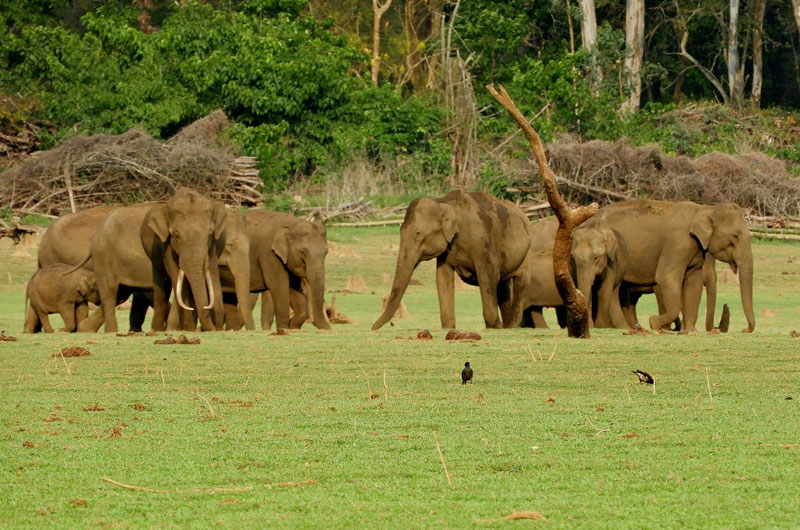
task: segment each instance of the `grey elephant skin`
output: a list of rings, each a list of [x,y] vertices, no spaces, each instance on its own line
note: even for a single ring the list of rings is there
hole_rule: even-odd
[[[195,330],[195,311],[204,332],[222,329],[224,314],[218,264],[218,257],[224,247],[225,223],[228,212],[221,201],[211,199],[191,189],[179,188],[169,200],[155,204],[147,210],[139,225],[139,245],[144,251],[148,260],[154,303],[153,330],[162,331],[166,329],[169,310],[169,293],[174,289],[176,303],[182,308],[181,321],[184,330]],[[184,283],[188,284],[188,292],[184,288]]]
[[[629,258],[623,281],[638,286],[658,286],[662,307],[660,314],[651,316],[649,322],[651,329],[659,329],[671,323],[683,312],[685,332],[695,331],[700,298],[703,286],[703,268],[706,252],[716,259],[730,264],[740,274],[740,290],[743,309],[748,325],[743,331],[752,332],[755,327],[752,297],[753,279],[753,262],[749,231],[741,208],[731,203],[709,206],[688,202],[669,202],[649,200],[637,200],[614,204],[603,208],[584,224],[591,227],[603,223],[620,234],[626,244]]]
[[[58,263],[37,269],[26,286],[26,305],[25,332],[35,333],[41,331],[52,334],[53,330],[48,318],[48,314],[59,313],[65,323],[61,331],[72,332],[76,330],[76,324],[88,316],[88,302],[100,304],[94,273],[84,269],[72,270],[73,266]],[[29,299],[31,306],[26,306]]]
[[[300,328],[307,318],[307,305],[311,306],[311,315],[314,325],[320,329],[331,329],[324,311],[325,271],[325,258],[327,254],[327,236],[325,227],[319,223],[307,221],[288,214],[263,210],[251,210],[245,213],[250,244],[250,264],[251,276],[250,289],[253,293],[269,290],[277,328]],[[265,317],[269,312],[266,306],[268,297],[263,297],[262,304],[262,327],[266,324]],[[308,285],[308,305],[302,286],[304,279]],[[290,304],[295,312],[290,321],[289,312]]]
[[[530,245],[530,223],[520,209],[508,201],[501,201],[481,192],[455,191],[442,198],[421,198],[413,200],[408,208],[402,225],[398,258],[391,292],[385,309],[373,325],[372,330],[378,329],[388,322],[396,312],[413,273],[420,262],[436,258],[436,279],[442,328],[454,328],[456,323],[454,309],[454,274],[458,274],[466,283],[479,286],[486,328],[501,328],[502,322],[498,315],[498,304],[506,319],[513,318],[511,287],[508,282],[523,262]]]
[[[94,269],[94,260],[86,260],[91,251],[92,238],[107,214],[119,207],[116,206],[100,206],[65,215],[56,220],[43,235],[38,250],[38,264],[39,268],[60,264],[75,266],[81,265],[81,269],[92,273]],[[140,331],[148,308],[152,303],[149,297],[134,293],[133,302],[130,314],[130,328],[135,331]],[[98,308],[85,321],[81,315],[77,323],[79,331],[96,332],[104,320],[102,309]]]
[[[556,308],[559,323],[563,328],[566,323],[566,310],[556,286],[553,264],[553,250],[558,223],[555,218],[538,221],[532,225],[530,247],[525,259],[513,278],[513,318],[503,322],[504,327],[523,327],[548,328],[542,313],[543,306]]]

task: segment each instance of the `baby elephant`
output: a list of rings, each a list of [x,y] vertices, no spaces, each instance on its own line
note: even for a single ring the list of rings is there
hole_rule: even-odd
[[[26,290],[26,318],[24,331],[33,333],[41,331],[52,334],[53,330],[47,315],[59,312],[66,326],[60,331],[73,332],[79,322],[88,316],[88,301],[98,305],[100,300],[94,273],[81,269],[65,274],[75,267],[63,264],[55,264],[36,271],[28,283]],[[30,299],[30,306],[27,306],[27,299]]]

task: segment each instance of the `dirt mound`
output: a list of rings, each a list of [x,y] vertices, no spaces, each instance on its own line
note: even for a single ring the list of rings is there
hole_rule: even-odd
[[[800,181],[793,179],[784,162],[758,152],[733,155],[715,152],[693,159],[683,156],[674,157],[665,155],[655,146],[633,147],[624,139],[614,142],[596,140],[580,143],[563,136],[560,142],[547,146],[548,158],[552,169],[560,178],[559,186],[568,202],[585,203],[595,201],[606,203],[624,199],[647,198],[676,201],[687,200],[705,204],[733,202],[758,215],[798,215],[800,211]]]
[[[68,211],[103,204],[120,204],[163,199],[171,195],[178,186],[187,186],[209,194],[234,206],[253,205],[264,199],[256,189],[262,185],[252,157],[238,157],[234,145],[218,140],[220,132],[230,125],[223,111],[215,111],[208,116],[188,125],[166,142],[161,142],[142,130],[134,128],[120,135],[99,134],[69,138],[53,149],[36,153],[19,165],[0,175],[0,202],[8,205],[18,214],[32,213],[59,215]]]

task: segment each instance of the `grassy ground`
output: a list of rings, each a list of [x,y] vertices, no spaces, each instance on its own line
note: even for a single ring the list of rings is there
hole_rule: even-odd
[[[358,321],[323,333],[309,328],[281,337],[262,332],[199,334],[201,345],[156,346],[153,338],[94,335],[22,335],[22,283],[33,270],[34,258],[11,258],[7,240],[0,245],[0,327],[20,340],[0,343],[0,527],[106,527],[111,528],[226,527],[451,527],[480,526],[516,511],[539,511],[548,521],[495,522],[493,526],[717,528],[796,528],[800,502],[797,475],[800,452],[800,377],[797,340],[788,333],[800,327],[800,245],[756,244],[756,332],[748,336],[737,331],[745,326],[735,284],[720,284],[720,300],[732,306],[731,334],[623,336],[619,330],[594,330],[592,340],[569,340],[562,329],[483,331],[477,290],[457,290],[459,328],[478,330],[485,339],[474,343],[446,343],[439,325],[432,263],[423,264],[415,276],[423,285],[411,286],[405,298],[411,317],[374,333],[368,330],[390,285],[381,276],[393,273],[398,229],[374,229],[330,229],[328,238],[338,245],[328,259],[328,292],[336,295],[336,308]],[[361,273],[372,293],[344,294],[347,275]],[[51,356],[67,345],[90,349],[89,357],[63,359]],[[458,373],[468,359],[476,370],[474,384],[461,387]],[[638,385],[632,369],[648,370],[656,379],[656,386]],[[399,339],[428,327],[436,339],[428,342]],[[102,480],[103,476],[125,484],[170,492],[128,490]],[[655,305],[649,299],[639,309],[643,321]],[[451,479],[449,485],[436,446],[437,439]]]

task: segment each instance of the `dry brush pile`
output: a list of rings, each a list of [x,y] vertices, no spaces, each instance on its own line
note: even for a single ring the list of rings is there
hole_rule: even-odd
[[[264,200],[258,188],[262,184],[253,157],[237,157],[235,145],[219,141],[220,133],[231,124],[222,111],[218,110],[184,127],[165,143],[136,128],[119,135],[98,134],[72,137],[53,149],[39,152],[0,175],[0,204],[9,206],[15,214],[37,214],[53,216],[102,204],[122,204],[152,200],[161,200],[171,195],[178,186],[188,186],[222,200],[231,206],[252,206]]]
[[[611,202],[627,198],[648,198],[673,201],[688,200],[705,204],[734,202],[758,216],[800,216],[800,180],[792,177],[784,162],[758,152],[733,155],[715,152],[693,159],[683,156],[675,157],[664,155],[658,147],[632,147],[624,139],[613,143],[597,140],[583,143],[565,141],[549,145],[547,151],[549,162],[555,173],[559,175],[559,186],[570,203]]]

